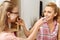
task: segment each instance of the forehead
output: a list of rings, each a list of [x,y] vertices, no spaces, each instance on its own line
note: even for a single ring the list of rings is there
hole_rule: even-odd
[[[18,7],[14,7],[12,11],[13,12],[18,12]]]
[[[47,11],[54,11],[54,9],[52,7],[48,6],[46,6],[44,10]]]

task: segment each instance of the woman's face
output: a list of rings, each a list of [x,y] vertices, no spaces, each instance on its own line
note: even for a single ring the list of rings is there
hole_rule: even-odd
[[[12,11],[9,16],[9,19],[12,21],[10,22],[15,22],[18,16],[18,7],[14,7]]]
[[[55,13],[53,8],[49,6],[46,6],[43,13],[44,13],[44,18],[45,16],[48,21],[50,20],[54,20],[52,19],[58,14],[56,13]]]

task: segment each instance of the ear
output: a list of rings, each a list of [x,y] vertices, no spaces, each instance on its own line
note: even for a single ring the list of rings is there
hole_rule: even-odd
[[[55,13],[54,16],[57,16],[57,13]]]
[[[7,16],[9,17],[10,16],[10,12],[7,12]]]

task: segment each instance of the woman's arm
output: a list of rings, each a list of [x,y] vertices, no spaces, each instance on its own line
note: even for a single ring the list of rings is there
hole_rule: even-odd
[[[23,26],[23,29],[24,33],[27,37],[32,33],[35,28],[35,26],[34,26],[29,30],[27,30],[26,26]]]
[[[30,40],[34,40],[36,38],[38,31],[38,30],[43,23],[44,23],[42,19],[39,19],[35,24],[33,27],[35,27],[33,31],[27,39]]]
[[[20,18],[21,19],[16,21],[18,21],[17,24],[22,26],[24,33],[27,37],[32,33],[35,27],[35,26],[30,29],[32,30],[27,30],[26,26],[24,21]]]
[[[34,26],[29,30],[28,31],[24,23],[23,29],[26,36],[28,36],[32,33],[35,28],[35,26]],[[46,17],[41,18],[40,20],[38,20],[40,23],[44,21],[44,22],[48,21],[46,19]],[[41,20],[43,21],[40,21]],[[38,25],[38,24],[37,23],[37,25]]]
[[[27,30],[27,28],[26,27],[24,21],[21,19],[20,25],[22,25],[23,26],[23,30],[25,34],[28,37],[33,31],[36,28],[36,26],[33,26],[31,30]],[[37,21],[40,21],[39,23],[44,22],[42,21],[42,18],[40,20]],[[37,24],[37,22],[36,22],[37,25],[39,26],[40,24]],[[41,21],[40,20],[41,20]]]

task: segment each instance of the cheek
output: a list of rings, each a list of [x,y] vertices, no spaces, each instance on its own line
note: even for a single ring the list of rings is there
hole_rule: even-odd
[[[10,19],[13,20],[17,18],[17,15],[10,15]]]
[[[53,14],[49,14],[48,16],[48,20],[55,18],[54,17],[54,15]]]
[[[14,15],[15,19],[18,15]]]

